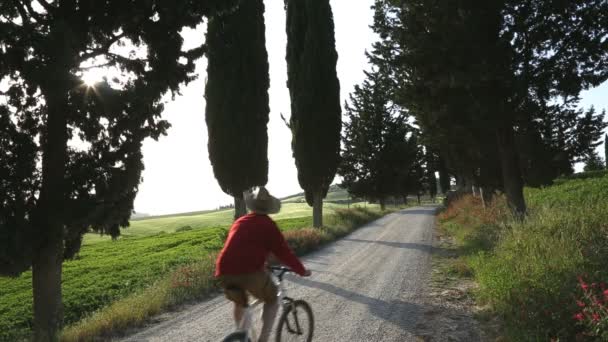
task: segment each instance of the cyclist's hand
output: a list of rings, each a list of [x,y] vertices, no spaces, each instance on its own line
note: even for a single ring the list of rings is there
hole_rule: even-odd
[[[308,269],[307,268],[303,276],[303,277],[307,277],[311,276],[311,271]]]

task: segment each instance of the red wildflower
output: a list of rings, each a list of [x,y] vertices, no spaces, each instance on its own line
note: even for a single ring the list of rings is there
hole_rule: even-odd
[[[580,321],[584,320],[584,316],[583,313],[579,313],[575,314],[573,318],[578,321]]]
[[[577,300],[576,303],[578,306],[582,308],[583,307],[585,307],[585,303],[579,300]]]
[[[597,313],[593,313],[592,316],[592,320],[595,322],[599,322],[600,318],[599,314]]]
[[[603,293],[606,298],[608,298],[608,290],[605,290]]]

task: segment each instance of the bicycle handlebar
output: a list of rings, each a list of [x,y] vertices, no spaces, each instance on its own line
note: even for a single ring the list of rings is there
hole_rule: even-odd
[[[295,273],[294,271],[287,267],[281,266],[269,266],[268,268],[274,273],[276,274],[279,279],[279,281],[282,281],[283,280],[283,276],[287,273]]]

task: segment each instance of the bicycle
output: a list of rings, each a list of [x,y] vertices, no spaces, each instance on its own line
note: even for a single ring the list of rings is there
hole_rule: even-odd
[[[293,341],[301,341],[312,342],[314,327],[314,318],[311,307],[306,301],[293,299],[288,296],[286,290],[283,285],[283,276],[288,273],[294,273],[289,268],[281,266],[271,266],[269,268],[273,275],[277,280],[278,290],[278,295],[282,308],[276,331],[276,342]],[[257,336],[253,322],[253,311],[262,301],[257,300],[247,305],[242,319],[237,330],[224,338],[223,342],[257,342]]]

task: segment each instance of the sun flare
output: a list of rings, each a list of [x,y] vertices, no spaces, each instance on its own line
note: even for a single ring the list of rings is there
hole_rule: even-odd
[[[84,72],[81,78],[84,84],[89,87],[93,87],[94,86],[98,83],[102,81],[105,75],[105,71],[102,69],[91,69]]]

